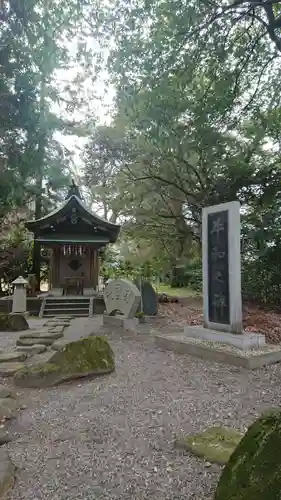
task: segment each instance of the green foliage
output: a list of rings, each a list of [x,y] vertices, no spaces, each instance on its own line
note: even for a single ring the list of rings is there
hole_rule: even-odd
[[[245,298],[265,304],[279,306],[281,295],[280,279],[281,267],[281,262],[279,254],[279,250],[281,243],[281,208],[280,197],[281,193],[280,186],[271,186],[269,191],[264,198],[263,203],[258,205],[254,204],[249,207],[248,212],[243,218],[242,275],[243,294]]]
[[[110,279],[118,279],[125,278],[134,281],[140,277],[150,280],[155,280],[159,270],[159,263],[157,258],[153,258],[149,260],[144,259],[143,261],[137,255],[127,254],[127,259],[120,249],[115,249],[111,247],[108,247],[105,252],[103,263],[103,275],[105,280]]]
[[[0,331],[4,332],[7,331],[11,331],[10,319],[9,315],[1,314],[0,315]]]
[[[279,410],[275,410],[266,414],[259,419],[251,426],[231,457],[228,463],[223,470],[215,495],[214,500],[265,500],[263,499],[278,500],[280,497],[281,481],[279,448],[281,444],[281,414]]]
[[[72,153],[61,138],[65,135],[83,135],[85,131],[82,121],[69,119],[69,112],[73,113],[75,108],[85,106],[86,99],[82,91],[84,79],[88,78],[86,69],[91,63],[93,52],[85,42],[85,12],[86,0],[75,0],[55,2],[48,0],[26,0],[25,2],[11,1],[4,2],[0,9],[0,64],[1,68],[0,83],[0,127],[1,131],[0,150],[0,161],[3,154],[7,156],[6,164],[0,163],[1,178],[0,195],[0,216],[4,216],[16,207],[24,207],[25,218],[39,218],[63,199],[65,186],[69,183],[72,164]],[[35,243],[33,254],[33,269],[39,282],[40,272],[40,247]],[[82,66],[85,73],[79,74]],[[27,202],[31,202],[31,206],[26,206]]]
[[[172,271],[171,286],[175,288],[182,287],[188,287],[196,291],[202,291],[202,265],[201,260],[197,259],[192,261],[191,261],[184,265],[178,267],[174,267]]]

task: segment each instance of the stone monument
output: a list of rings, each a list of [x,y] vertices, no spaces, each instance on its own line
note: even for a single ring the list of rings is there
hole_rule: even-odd
[[[135,280],[135,284],[137,287],[141,292],[141,296],[142,300],[141,301],[142,311],[145,315],[150,316],[154,316],[156,315],[158,310],[157,295],[152,285],[149,281],[145,280],[140,282],[140,281]]]
[[[197,356],[207,359],[251,368],[255,368],[281,360],[281,351],[280,346],[265,345],[265,336],[257,333],[243,332],[242,319],[240,246],[240,203],[236,201],[204,208],[202,214],[202,255],[204,326],[185,326],[183,334],[156,335],[156,343],[159,347]]]
[[[202,252],[203,286],[204,327],[185,327],[185,334],[203,340],[224,343],[243,348],[261,347],[265,345],[265,336],[253,333],[243,333],[242,316],[241,271],[240,242],[240,205],[238,201],[202,208]]]
[[[137,323],[135,316],[136,313],[141,300],[141,293],[135,285],[129,281],[124,279],[120,279],[116,280],[109,280],[104,290],[104,299],[106,308],[106,312],[103,317],[103,321],[104,325],[120,326],[126,328],[133,328]]]
[[[204,326],[207,328],[235,333],[242,333],[242,307],[241,284],[240,238],[240,203],[235,201],[220,205],[208,207],[203,209],[202,218],[202,244],[203,290],[204,316]]]

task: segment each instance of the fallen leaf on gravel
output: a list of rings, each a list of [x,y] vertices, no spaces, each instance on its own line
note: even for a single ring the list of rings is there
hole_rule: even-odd
[[[243,317],[244,331],[264,334],[268,343],[281,343],[281,315],[273,311],[264,310],[256,306],[244,305]],[[159,315],[163,317],[155,318],[155,323],[158,328],[161,327],[172,325],[183,327],[187,325],[203,325],[203,314],[201,302],[199,300],[197,305],[193,298],[189,305],[188,298],[182,303],[171,303],[159,304]]]

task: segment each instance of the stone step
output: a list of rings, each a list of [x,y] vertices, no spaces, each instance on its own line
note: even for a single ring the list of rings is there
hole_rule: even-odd
[[[88,310],[86,311],[87,310],[83,311],[78,312],[78,311],[73,313],[73,317],[87,317],[89,316],[89,312]],[[54,312],[50,311],[44,311],[43,315],[44,319],[46,317],[52,317],[52,318],[58,315],[58,310],[54,315]],[[62,315],[64,312],[66,311],[62,311]]]
[[[56,316],[55,316],[45,322],[44,326],[53,327],[53,328],[56,327],[64,328],[69,326],[70,324],[70,320],[60,319]]]
[[[67,320],[71,321],[73,318],[73,316],[71,315],[60,315],[60,316],[56,318],[56,317],[53,319],[57,319],[61,321],[63,318],[63,320]]]
[[[68,325],[66,325],[48,324],[48,332],[55,333],[63,333],[64,329],[68,327]]]
[[[49,309],[48,307],[45,307],[44,312],[50,312],[56,316],[60,314],[61,311],[64,315],[64,313],[69,310],[69,312],[70,310],[72,315],[76,313],[81,311],[84,312],[89,312],[89,307],[73,307],[70,309],[63,309],[63,307],[57,307],[53,309]]]
[[[20,345],[16,346],[16,351],[19,352],[26,353],[27,355],[40,354],[46,351],[47,347],[46,345],[42,344],[36,344],[32,345]]]
[[[11,376],[12,376],[18,371],[25,368],[25,366],[23,363],[17,362],[9,362],[5,363],[1,363],[0,366],[0,376],[6,377]]]
[[[70,306],[76,304],[88,304],[91,302],[87,299],[79,300],[75,300],[75,299],[70,301],[64,300],[55,300],[51,302],[47,301],[46,300],[46,305],[48,306],[52,306],[57,304],[65,306]]]
[[[46,300],[42,316],[44,317],[60,317],[71,316],[71,319],[75,317],[89,317],[90,312],[91,302],[90,298],[86,297],[59,297],[57,298],[51,297],[46,299]]]
[[[40,344],[42,344],[46,346],[49,346],[57,339],[53,338],[21,338],[23,339],[18,339],[16,345],[19,346],[32,346]],[[1,364],[0,366],[1,368]]]
[[[46,332],[46,331],[42,333],[41,332],[35,333],[28,333],[22,334],[19,338],[20,340],[25,339],[52,339],[56,340],[64,336],[62,332],[55,331],[53,332]]]
[[[23,361],[25,360],[27,356],[25,353],[13,352],[3,352],[5,353],[0,353],[0,363],[17,362]]]
[[[44,310],[50,310],[55,312],[57,310],[61,311],[64,310],[66,315],[68,312],[69,311],[83,309],[89,309],[89,304],[78,304],[70,305],[66,306],[58,304],[55,304],[54,307],[45,306]],[[71,314],[72,316],[72,313]]]

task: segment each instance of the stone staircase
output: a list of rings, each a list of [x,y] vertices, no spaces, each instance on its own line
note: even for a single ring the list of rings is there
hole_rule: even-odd
[[[41,307],[39,317],[56,317],[66,315],[70,315],[74,317],[88,317],[93,315],[93,297],[73,296],[67,296],[65,297],[46,297],[43,301]]]

